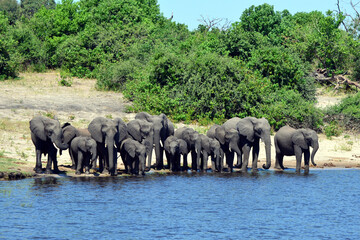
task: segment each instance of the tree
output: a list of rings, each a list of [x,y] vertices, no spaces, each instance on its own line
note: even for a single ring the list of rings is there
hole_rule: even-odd
[[[10,25],[15,24],[15,22],[18,18],[19,14],[19,5],[17,1],[18,0],[0,0],[0,11],[3,11],[6,15],[8,18]]]
[[[54,9],[56,5],[55,0],[21,0],[20,2],[21,10],[21,14],[27,18],[29,19],[43,6],[47,9]]]

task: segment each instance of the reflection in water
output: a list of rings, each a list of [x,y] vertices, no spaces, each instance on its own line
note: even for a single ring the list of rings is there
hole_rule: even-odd
[[[0,238],[15,239],[92,239],[96,238],[107,239],[278,239],[358,239],[360,235],[358,224],[360,221],[359,202],[360,188],[359,184],[360,170],[311,171],[309,175],[297,174],[292,171],[272,171],[260,170],[257,172],[237,173],[199,173],[193,172],[164,174],[152,172],[143,177],[86,177],[38,178],[7,182],[0,182],[0,218],[5,220],[0,222]]]

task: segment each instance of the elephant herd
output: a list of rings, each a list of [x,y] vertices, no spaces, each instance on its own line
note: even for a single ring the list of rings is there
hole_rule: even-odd
[[[250,153],[252,149],[252,169],[256,172],[260,147],[260,139],[265,143],[266,163],[261,166],[265,169],[269,169],[271,165],[271,148],[270,125],[265,118],[246,117],[241,119],[236,117],[230,119],[221,125],[213,125],[206,134],[201,134],[189,127],[181,127],[175,131],[174,125],[164,114],[156,115],[151,115],[145,112],[136,113],[135,119],[126,123],[120,118],[112,119],[97,117],[90,122],[87,129],[76,128],[69,123],[61,125],[59,121],[42,116],[37,116],[30,120],[31,137],[36,151],[36,165],[34,169],[36,173],[42,173],[41,154],[48,155],[45,173],[59,172],[57,161],[57,147],[62,151],[68,149],[72,162],[72,168],[76,170],[76,174],[88,173],[92,168],[102,173],[106,172],[113,176],[118,173],[117,159],[119,154],[125,166],[125,172],[136,175],[143,175],[152,168],[159,170],[167,168],[171,171],[186,171],[190,168],[194,171],[206,171],[208,167],[208,158],[210,157],[212,171],[221,172],[225,171],[232,172],[234,167],[240,168],[242,172],[247,170]],[[319,147],[317,133],[310,129],[295,129],[285,125],[276,134],[274,138],[276,153],[275,168],[284,169],[283,162],[283,156],[296,156],[296,171],[300,172],[302,155],[304,155],[305,172],[309,172],[310,146],[314,149],[311,154],[312,164],[316,166],[314,162],[314,157]],[[155,150],[156,161],[154,165],[151,164],[153,150]],[[191,165],[189,168],[188,159],[189,152],[191,156]],[[164,164],[164,152],[167,160],[167,165]],[[237,157],[235,166],[234,164],[235,152]]]

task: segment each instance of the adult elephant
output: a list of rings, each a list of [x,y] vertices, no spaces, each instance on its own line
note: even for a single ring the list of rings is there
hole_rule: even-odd
[[[151,159],[154,138],[153,123],[143,120],[137,119],[135,119],[127,123],[127,129],[129,136],[140,143],[142,143],[146,148],[146,153],[148,160],[148,162],[146,166],[146,171],[150,170],[152,158]]]
[[[121,155],[123,162],[125,166],[125,171],[128,173],[136,175],[140,174],[141,175],[145,175],[146,150],[146,147],[137,141],[130,138],[127,138],[121,143],[120,150]]]
[[[91,121],[88,127],[90,133],[92,138],[97,142],[97,148],[99,159],[99,171],[103,173],[104,167],[108,167],[109,174],[113,176],[117,174],[117,162],[115,144],[115,137],[118,131],[116,123],[113,120],[102,117],[97,117]]]
[[[154,139],[153,142],[155,146],[155,150],[156,160],[155,168],[159,170],[164,168],[163,158],[164,150],[163,146],[165,141],[169,136],[174,135],[174,126],[172,122],[167,118],[165,114],[155,115],[151,115],[145,112],[141,112],[136,114],[135,119],[138,119],[147,121],[152,123],[153,125],[153,129],[154,133],[153,135]],[[153,157],[150,154],[149,158]]]
[[[57,150],[54,146],[54,143],[60,150],[65,150],[70,146],[63,142],[63,135],[59,120],[52,119],[42,116],[36,116],[29,122],[30,126],[31,134],[31,138],[36,150],[36,165],[34,169],[36,173],[41,173],[42,171],[41,154],[48,154],[47,164],[45,173],[49,174],[52,173],[51,169],[52,163],[53,165],[54,174],[55,173],[59,172],[57,161]]]
[[[79,136],[74,138],[71,142],[69,150],[70,150],[70,155],[74,164],[76,167],[76,174],[81,174],[82,171],[85,166],[85,173],[89,175],[89,170],[94,163],[96,162],[97,154],[97,144],[96,142],[93,138],[89,137]]]
[[[222,151],[221,146],[218,140],[209,137],[203,134],[200,134],[201,141],[201,145],[202,151],[201,149],[202,161],[202,165],[201,162],[198,162],[198,167],[201,163],[201,170],[206,171],[208,167],[208,158],[210,155],[211,159],[212,165],[212,170],[215,171],[219,171],[221,172],[223,167],[222,163],[221,158],[223,155]]]
[[[224,155],[225,155],[226,163],[228,167],[229,172],[232,172],[233,168],[233,165],[234,153],[237,153],[238,160],[241,164],[241,160],[242,154],[241,150],[239,147],[239,142],[240,138],[237,130],[229,127],[227,126],[214,124],[207,132],[207,136],[214,139],[218,140],[220,144],[221,150],[220,155],[221,153],[219,167],[222,169],[217,169],[222,172],[223,170]]]
[[[276,157],[275,168],[280,169],[284,169],[283,162],[283,156],[296,156],[296,172],[300,172],[302,154],[304,154],[304,161],[305,173],[309,173],[310,145],[313,149],[311,156],[311,161],[314,166],[316,166],[314,159],[315,155],[319,148],[318,137],[315,131],[310,129],[295,129],[287,125],[279,129],[274,138],[275,145],[276,151]]]
[[[242,119],[236,118],[231,119],[224,123],[225,124],[232,128],[235,127],[239,133],[240,139],[240,148],[243,154],[243,164],[240,163],[241,167],[241,171],[246,171],[247,169],[250,153],[252,148],[252,167],[253,171],[257,171],[257,165],[260,148],[260,138],[265,144],[266,159],[266,163],[261,166],[265,169],[269,169],[271,165],[271,148],[270,125],[265,118],[246,117]]]
[[[169,136],[165,141],[164,146],[165,154],[167,159],[168,167],[171,171],[179,171],[181,170],[180,157],[188,154],[189,152],[187,145],[187,144],[184,139],[180,139],[174,136]],[[183,161],[183,166],[188,166],[184,163]]]
[[[186,127],[182,127],[182,128],[177,129],[174,134],[174,136],[180,139],[183,139],[187,143],[188,149],[191,153],[192,159],[192,170],[200,170],[200,166],[196,163],[200,162],[201,152],[201,141],[200,134],[193,129],[191,128]],[[187,155],[184,155],[184,170],[188,170],[187,159]]]

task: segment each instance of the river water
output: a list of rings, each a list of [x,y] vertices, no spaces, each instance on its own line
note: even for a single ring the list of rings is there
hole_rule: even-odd
[[[295,174],[293,169],[281,173],[273,171],[260,171],[256,174],[248,173],[217,174],[213,173],[190,173],[170,174],[148,173],[143,177],[80,177],[40,178],[0,182],[0,239],[360,239],[360,170],[311,170],[309,175]]]

